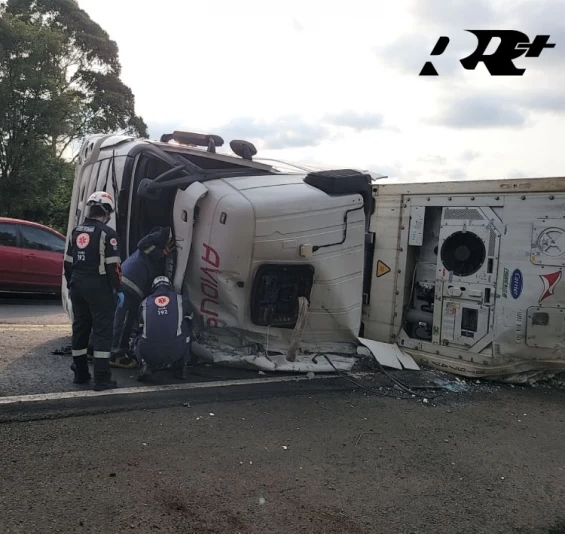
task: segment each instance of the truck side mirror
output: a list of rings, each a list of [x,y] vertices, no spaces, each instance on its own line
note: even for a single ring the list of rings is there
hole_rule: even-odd
[[[243,140],[232,140],[230,143],[230,147],[235,154],[243,159],[247,160],[252,161],[252,157],[257,154],[257,150],[255,146],[251,143]]]

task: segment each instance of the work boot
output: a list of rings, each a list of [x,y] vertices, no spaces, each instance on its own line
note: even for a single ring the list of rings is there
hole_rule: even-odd
[[[93,389],[96,391],[101,391],[109,389],[113,389],[117,387],[117,382],[112,380],[111,379],[111,375],[110,360],[106,358],[95,358],[94,363],[94,385]]]
[[[71,369],[74,373],[74,378],[73,382],[76,384],[85,384],[89,382],[92,378],[88,367],[88,361],[86,356],[79,356],[77,357],[73,357],[73,364],[71,365]]]
[[[175,365],[174,368],[174,372],[173,370],[174,377],[180,380],[186,380],[189,378],[189,374],[187,366],[183,363]]]
[[[141,368],[138,374],[137,379],[138,381],[143,382],[147,380],[152,374],[152,373],[151,369],[147,366],[146,362],[143,361],[141,364]]]

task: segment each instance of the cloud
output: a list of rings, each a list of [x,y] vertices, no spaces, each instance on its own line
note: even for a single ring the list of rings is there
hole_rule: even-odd
[[[233,119],[223,126],[215,128],[215,133],[222,136],[227,143],[234,139],[244,139],[254,143],[260,143],[264,149],[275,149],[309,147],[317,146],[323,141],[331,137],[331,133],[328,128],[320,124],[307,122],[298,115],[286,115],[271,121],[263,121],[248,117],[241,117]]]
[[[293,16],[292,21],[292,26],[294,30],[295,31],[300,33],[301,32],[304,30],[304,26],[295,18]]]
[[[260,143],[263,149],[275,149],[314,147],[327,140],[334,140],[340,138],[339,128],[350,128],[358,132],[373,130],[383,127],[383,115],[372,112],[363,113],[352,111],[344,111],[336,113],[327,114],[319,121],[307,121],[299,115],[285,115],[269,121],[261,120],[248,116],[240,117],[233,119],[223,126],[215,128],[213,133],[220,135],[225,139],[226,143],[233,139],[245,139],[255,143]]]
[[[440,114],[429,122],[440,125],[458,129],[501,128],[513,128],[525,126],[527,119],[527,114],[513,101],[498,94],[490,94],[472,94],[454,97],[444,103]]]
[[[460,159],[464,161],[468,161],[469,162],[474,160],[480,157],[480,153],[469,149],[469,150],[464,151],[461,155]]]
[[[453,96],[446,95],[441,105],[439,114],[426,122],[457,129],[506,128],[518,128],[530,125],[530,120],[532,113],[565,113],[565,93],[555,90],[547,90],[534,89],[518,92],[507,91],[489,92],[471,92],[463,93],[459,91]]]
[[[449,178],[453,180],[457,180],[466,179],[468,176],[466,172],[462,169],[456,168],[458,169],[451,169],[444,174]]]
[[[352,128],[357,131],[362,131],[378,129],[382,127],[384,118],[382,114],[369,112],[363,113],[352,111],[344,111],[339,113],[325,115],[323,121],[327,123],[335,126]]]
[[[393,165],[385,164],[369,164],[365,166],[366,169],[377,174],[392,178],[397,178],[405,176],[406,171],[400,163],[397,163]]]
[[[165,134],[169,134],[176,130],[186,130],[186,128],[182,128],[178,122],[174,121],[153,121],[148,118],[147,122],[149,134],[150,139],[156,140],[160,139],[161,135]]]
[[[542,91],[535,90],[521,95],[517,97],[517,104],[527,109],[543,112],[565,112],[565,94],[561,91],[555,91],[551,92],[546,90]]]
[[[460,78],[465,72],[459,61],[471,54],[477,43],[477,38],[466,30],[477,29],[514,29],[524,32],[532,39],[537,35],[550,35],[550,43],[557,43],[554,49],[544,49],[539,58],[526,58],[522,56],[515,61],[516,66],[529,70],[540,69],[550,70],[562,68],[565,61],[565,3],[561,0],[548,0],[541,2],[530,0],[511,2],[507,5],[487,0],[452,0],[448,1],[430,0],[413,0],[410,7],[410,13],[415,19],[419,29],[409,35],[404,35],[387,45],[373,49],[376,54],[391,67],[409,73],[418,74],[426,61],[432,61],[440,76],[448,75]],[[449,37],[451,41],[442,56],[430,56],[431,50],[441,35]],[[487,51],[489,55],[498,48],[499,39],[493,39]],[[485,75],[484,66],[480,65],[476,72]]]
[[[552,67],[561,68],[565,62],[565,3],[561,0],[545,0],[541,2],[529,0],[520,2],[512,2],[509,10],[513,27],[529,35],[531,41],[537,35],[550,35],[549,43],[555,43],[556,47],[552,49],[544,49],[540,57],[530,59],[526,67],[531,68],[545,68]]]
[[[427,61],[432,61],[439,75],[462,76],[464,72],[459,60],[468,56],[476,42],[476,38],[463,30],[488,27],[495,18],[495,12],[487,0],[452,0],[445,2],[434,0],[413,0],[410,11],[417,21],[419,33],[404,35],[387,45],[374,48],[374,53],[389,67],[414,75],[418,75]],[[439,57],[430,55],[440,36],[447,36],[450,40],[447,48]]]
[[[473,29],[481,27],[487,27],[495,20],[496,13],[492,5],[492,1],[482,0],[450,0],[446,2],[435,0],[413,0],[411,12],[417,17],[419,22],[433,27],[443,26],[450,28],[466,28]]]
[[[447,161],[446,158],[438,155],[427,155],[418,159],[419,162],[422,162],[427,164],[440,165],[445,165]]]
[[[531,176],[531,174],[525,172],[520,170],[512,170],[507,174],[506,178],[512,179],[516,179],[527,178]]]

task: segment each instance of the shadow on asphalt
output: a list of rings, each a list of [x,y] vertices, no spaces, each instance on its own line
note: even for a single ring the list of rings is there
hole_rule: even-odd
[[[58,306],[62,308],[61,295],[24,294],[4,293],[0,292],[0,305],[4,305],[33,306],[37,305]]]
[[[7,366],[0,375],[0,397],[76,391],[84,390],[86,386],[78,386],[72,383],[73,374],[70,368],[72,361],[72,356],[68,354],[60,355],[52,353],[57,350],[62,349],[69,345],[71,340],[69,336],[62,336],[36,346],[30,351],[16,359]],[[266,373],[259,375],[258,371],[215,366],[210,364],[201,363],[191,370],[189,378],[185,381],[175,378],[172,371],[165,370],[156,372],[144,383],[137,381],[138,369],[112,369],[113,378],[117,381],[120,388],[135,387],[173,385],[192,383],[212,382],[230,380],[244,380],[266,378],[270,376],[298,376],[291,373]],[[92,362],[90,368],[92,373]]]

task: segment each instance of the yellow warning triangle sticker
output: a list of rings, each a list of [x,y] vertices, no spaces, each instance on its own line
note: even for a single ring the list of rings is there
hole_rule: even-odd
[[[390,272],[391,270],[389,266],[388,266],[383,262],[379,260],[377,263],[377,277],[380,277]]]

